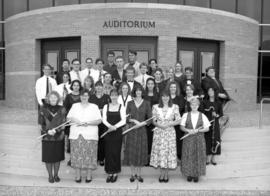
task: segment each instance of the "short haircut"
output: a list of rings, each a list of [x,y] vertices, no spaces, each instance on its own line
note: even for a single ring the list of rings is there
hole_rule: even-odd
[[[150,65],[153,60],[157,65],[157,60],[155,59],[150,59],[149,62]]]
[[[134,75],[135,73],[136,72],[134,67],[132,66],[128,66],[126,69],[126,74],[128,70],[129,72],[130,70],[133,71]]]
[[[113,88],[110,92],[109,95],[112,96],[110,95],[114,94],[118,96],[119,94],[117,90],[118,89]]]
[[[185,72],[188,71],[193,72],[193,68],[191,67],[185,67]]]
[[[104,60],[100,58],[97,58],[95,62],[96,65],[98,62],[102,62],[102,64],[104,64]]]
[[[144,66],[147,68],[149,66],[144,62],[140,63],[139,69],[140,68]]]
[[[177,61],[175,64],[175,66],[178,64],[183,65],[181,61]]]
[[[101,81],[97,81],[95,84],[95,87],[100,86],[104,87],[103,86],[103,83]]]
[[[200,106],[200,102],[198,98],[196,97],[192,97],[189,102],[191,103],[189,104],[195,103],[199,106]]]
[[[72,60],[72,64],[74,64],[76,61],[80,63],[78,64],[81,64],[80,60],[77,58],[76,58]]]
[[[92,63],[93,61],[93,59],[89,57],[85,59],[86,64],[88,60],[89,62],[91,60]]]
[[[70,63],[69,59],[63,59],[62,64],[65,62],[68,62],[69,65]]]
[[[210,66],[208,67],[207,67],[205,71],[206,73],[210,70],[213,69],[215,72],[215,67],[214,66]]]
[[[142,85],[138,84],[136,85],[134,85],[131,95],[132,97],[136,97],[136,91],[140,90],[141,92],[142,90],[142,97],[144,97],[144,87],[143,89]]]
[[[118,56],[115,58],[115,62],[117,59],[122,59],[124,62],[124,57],[122,56]]]
[[[53,67],[49,64],[43,64],[42,67],[43,70],[45,67],[49,67],[52,71],[53,69]]]
[[[168,106],[171,107],[172,107],[173,103],[171,97],[170,98],[170,94],[167,90],[163,90],[160,95],[159,100],[158,108],[159,106],[159,108],[163,108],[164,106],[162,99],[162,96],[168,96],[169,98]]]
[[[114,51],[111,50],[107,52],[107,56],[111,55],[115,56],[115,55]]]
[[[137,51],[133,50],[129,50],[128,54],[129,53],[134,54],[136,57],[137,55]]]
[[[122,82],[119,87],[119,94],[123,95],[122,94],[122,87],[126,85],[128,88],[128,96],[131,92],[130,93],[131,90],[129,84],[126,82]]]
[[[110,75],[112,78],[112,74],[108,72],[105,72],[107,73],[103,74],[104,79],[106,75]]]
[[[80,87],[79,90],[80,92],[82,89],[82,85],[80,81],[81,80],[73,80],[71,83],[70,88],[73,92],[73,87],[74,83],[78,83]]]
[[[57,98],[57,103],[56,104],[57,106],[60,101],[60,96],[58,92],[56,91],[50,91],[52,92],[48,93],[45,99],[45,102],[49,104],[50,104],[49,98],[51,97],[49,96],[55,95]]]

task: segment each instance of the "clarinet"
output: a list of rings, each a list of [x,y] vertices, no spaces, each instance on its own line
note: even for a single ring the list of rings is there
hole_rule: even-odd
[[[205,111],[212,111],[212,117],[213,122],[212,129],[212,139],[211,152],[215,154],[216,153],[219,146],[220,146],[220,142],[219,141],[215,141],[215,128],[216,124],[215,120],[216,116],[213,115],[214,111],[215,113],[215,109],[212,105],[209,109],[205,109]]]

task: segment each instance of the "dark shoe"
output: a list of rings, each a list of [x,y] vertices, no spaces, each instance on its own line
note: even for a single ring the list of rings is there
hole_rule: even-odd
[[[130,180],[130,182],[134,182],[135,180],[135,176],[133,175],[131,175]]]
[[[58,175],[57,175],[55,176],[54,177],[54,181],[56,182],[60,182],[60,179]]]
[[[188,182],[191,182],[192,181],[192,177],[190,176],[188,176],[187,179]]]
[[[54,183],[54,178],[53,177],[49,177],[48,181],[50,182],[48,183]]]
[[[100,166],[104,166],[104,161],[101,161],[99,162]]]
[[[141,176],[137,176],[137,180],[142,183],[143,183],[144,180],[143,179]]]
[[[80,179],[75,179],[76,184],[77,183],[81,183],[82,179],[81,181],[81,176]]]
[[[168,183],[169,182],[169,178],[167,177],[168,178],[164,178],[163,181],[164,183]]]
[[[194,177],[193,180],[196,184],[199,180],[199,177]]]
[[[217,163],[211,160],[211,164],[215,166],[216,164],[217,166]]]
[[[112,176],[111,181],[113,183],[117,181],[118,176],[117,175],[113,175],[115,176]]]
[[[90,183],[92,180],[92,178],[88,179],[86,178],[85,182],[88,183]]]
[[[70,159],[67,163],[67,166],[71,166],[71,161]]]
[[[209,165],[210,163],[211,162],[206,162],[206,165]]]
[[[161,183],[165,181],[163,180],[165,179],[161,178],[161,176],[159,178],[159,182]]]
[[[112,182],[112,177],[114,176],[110,175],[109,175],[106,180],[106,183]]]

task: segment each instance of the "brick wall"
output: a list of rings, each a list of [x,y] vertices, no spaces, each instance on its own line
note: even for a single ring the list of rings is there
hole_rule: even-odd
[[[177,52],[177,38],[181,37],[216,40],[221,41],[220,48],[220,77],[226,87],[234,99],[237,103],[237,110],[247,110],[256,108],[257,70],[257,65],[258,34],[259,28],[257,22],[249,18],[231,13],[210,9],[185,6],[156,4],[134,3],[117,3],[111,4],[107,4],[87,4],[55,7],[36,10],[15,15],[8,19],[5,25],[6,49],[6,99],[5,104],[9,106],[24,108],[35,108],[36,106],[34,87],[36,78],[38,78],[40,73],[40,44],[39,39],[46,38],[73,36],[81,36],[81,50],[82,60],[89,56],[95,58],[100,56],[100,49],[99,36],[111,35],[150,36],[158,36],[158,59],[161,65],[166,65],[166,62],[175,63]],[[132,28],[111,28],[107,29],[103,28],[104,21],[113,20],[147,20],[155,21],[155,28],[148,29]]]

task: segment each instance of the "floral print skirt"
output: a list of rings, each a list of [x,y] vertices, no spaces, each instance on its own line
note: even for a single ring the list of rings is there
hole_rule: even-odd
[[[79,139],[72,139],[70,140],[71,144],[71,165],[73,168],[88,169],[96,169],[97,167],[97,149],[98,141],[94,140],[85,140],[81,134],[78,138]]]

